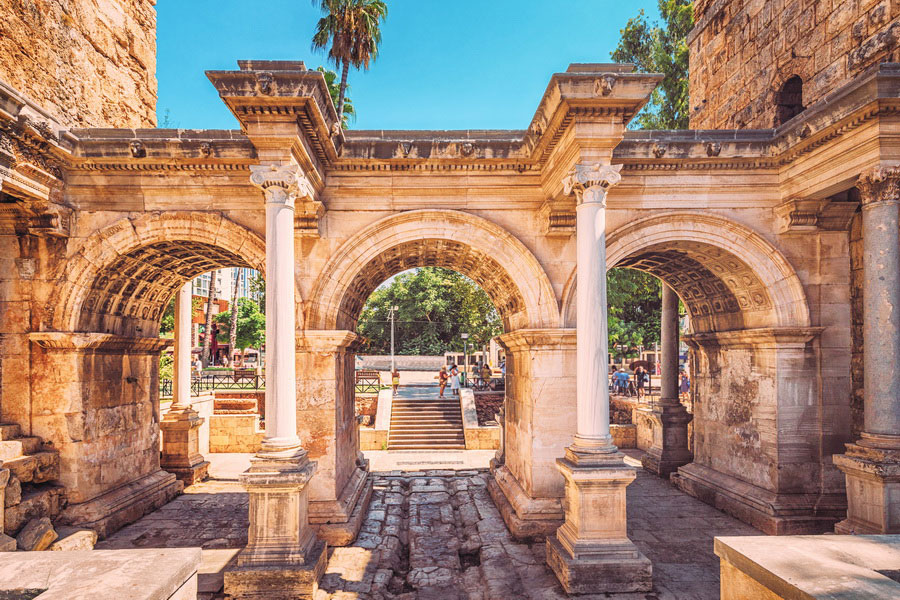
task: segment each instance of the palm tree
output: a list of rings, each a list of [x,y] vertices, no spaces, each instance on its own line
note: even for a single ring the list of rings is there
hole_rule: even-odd
[[[350,66],[368,69],[370,64],[377,57],[378,45],[381,41],[380,22],[386,18],[388,8],[383,0],[320,0],[321,9],[326,13],[319,21],[312,41],[314,49],[324,49],[330,45],[328,56],[336,65],[342,69],[337,110],[339,122],[343,122],[344,100]]]

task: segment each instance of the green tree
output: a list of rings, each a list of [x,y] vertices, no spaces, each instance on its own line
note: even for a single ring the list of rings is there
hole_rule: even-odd
[[[486,293],[473,281],[457,272],[439,267],[424,267],[399,275],[388,285],[379,288],[371,294],[364,307],[356,330],[367,339],[367,353],[384,354],[390,352],[390,328],[389,311],[391,306],[399,307],[395,319],[395,350],[397,354],[412,355],[440,355],[447,351],[462,351],[464,346],[460,333],[470,333],[469,348],[475,348],[487,344],[491,338],[502,333],[502,323],[499,315]]]
[[[641,346],[648,347],[659,342],[660,336],[661,302],[661,281],[654,276],[637,270],[624,268],[609,269],[607,276],[607,282],[609,345],[615,356],[617,347],[626,348],[625,356],[631,355],[630,350],[634,350]]]
[[[658,0],[662,24],[650,23],[642,10],[627,22],[618,45],[610,55],[615,62],[634,63],[639,72],[664,74],[664,78],[654,91],[647,105],[636,118],[636,126],[645,129],[685,129],[689,127],[689,88],[688,84],[689,50],[686,39],[693,25],[693,9],[691,0]]]
[[[387,4],[382,0],[313,0],[318,1],[325,15],[318,21],[312,43],[314,49],[328,49],[328,58],[341,69],[341,76],[337,107],[338,120],[342,123],[349,70],[350,66],[368,69],[371,62],[377,58],[378,46],[381,40],[380,23],[387,17]]]
[[[247,298],[240,298],[237,302],[236,348],[240,349],[242,354],[248,348],[261,348],[265,340],[265,315],[260,311],[256,302]],[[215,319],[219,326],[218,340],[224,343],[228,342],[230,336],[231,316],[231,309],[215,315]]]
[[[249,290],[252,297],[256,298],[260,311],[265,315],[266,293],[266,287],[264,275],[263,273],[257,271],[251,278],[249,282]]]
[[[340,100],[340,86],[335,72],[320,66],[316,70],[323,73],[333,103],[336,107]],[[348,122],[352,117],[355,121],[356,113],[351,100],[348,96],[350,90],[350,86],[346,85],[343,109],[342,126],[344,129],[348,129]]]
[[[171,337],[174,332],[175,320],[174,313],[177,293],[169,302],[164,310],[160,324],[160,337]],[[192,297],[192,320],[200,314],[202,301],[200,298]]]

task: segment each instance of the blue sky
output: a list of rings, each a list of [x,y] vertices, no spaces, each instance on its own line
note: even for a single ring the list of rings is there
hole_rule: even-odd
[[[552,72],[564,71],[570,62],[607,62],[627,19],[643,8],[655,20],[657,0],[387,0],[389,9],[378,59],[368,72],[350,71],[350,94],[358,113],[353,129],[525,129],[531,119]],[[236,128],[237,124],[204,75],[204,70],[237,69],[237,59],[301,59],[310,69],[325,63],[324,54],[311,51],[310,39],[321,11],[309,0],[158,0],[158,112],[161,122],[168,109],[170,126],[184,128]]]

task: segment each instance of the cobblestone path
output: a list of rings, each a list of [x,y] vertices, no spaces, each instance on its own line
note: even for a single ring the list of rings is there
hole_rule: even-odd
[[[375,486],[369,510],[355,545],[333,549],[316,599],[483,600],[553,600],[567,598],[551,571],[546,567],[544,543],[519,543],[511,538],[486,489],[485,470],[378,473],[373,476]],[[665,481],[639,470],[637,479],[629,488],[629,535],[654,564],[654,589],[651,593],[599,595],[595,598],[622,600],[714,600],[718,598],[718,560],[712,550],[715,535],[759,535],[759,532],[682,493]],[[186,494],[100,543],[97,548],[203,546],[205,560],[201,568],[201,598],[221,598],[222,569],[246,541],[247,499],[236,482],[209,481],[187,488]]]

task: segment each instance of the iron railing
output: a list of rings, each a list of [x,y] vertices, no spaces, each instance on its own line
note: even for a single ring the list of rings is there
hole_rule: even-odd
[[[376,370],[356,370],[355,387],[356,394],[379,393],[381,387],[380,376],[379,372]]]
[[[206,373],[198,377],[192,377],[191,384],[191,396],[197,396],[202,392],[212,390],[265,390],[265,377],[261,375],[222,373]],[[171,379],[161,379],[159,383],[159,391],[160,397],[171,397],[173,393],[173,383]]]

